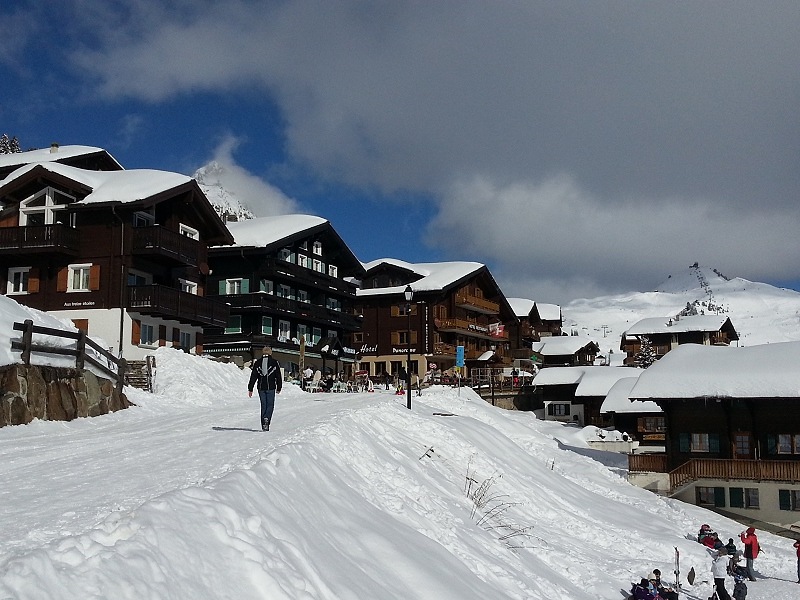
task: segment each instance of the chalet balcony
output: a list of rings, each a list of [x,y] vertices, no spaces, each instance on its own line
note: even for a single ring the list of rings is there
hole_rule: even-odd
[[[455,300],[456,305],[465,309],[484,314],[488,314],[495,315],[499,314],[500,308],[499,304],[476,296],[465,293],[457,293]]]
[[[795,483],[800,482],[800,461],[786,460],[740,460],[718,459],[691,459],[669,473],[670,489],[674,491],[694,481],[705,479],[729,481],[733,480],[750,481],[788,482]],[[628,458],[629,472],[647,472],[666,473],[668,468],[667,458],[666,454],[630,454]]]
[[[322,286],[326,289],[330,288],[340,293],[355,296],[355,285],[337,277],[333,277],[324,272],[316,271],[309,267],[305,267],[300,265],[276,258],[271,258],[262,262],[262,268],[271,273],[283,273],[287,275],[295,282],[318,288]]]
[[[449,358],[455,359],[457,352],[457,345],[438,342],[433,344],[433,352],[432,357],[440,359]],[[481,350],[465,348],[465,359],[469,360],[472,359],[476,359],[482,355],[484,351]]]
[[[474,337],[489,340],[508,340],[509,336],[508,332],[504,331],[493,334],[490,330],[488,325],[485,325],[469,320],[453,318],[447,319],[435,319],[434,323],[437,329],[442,332],[460,333]]]
[[[48,225],[42,225],[18,227],[8,227],[0,228],[0,254],[7,255],[13,254],[48,253],[59,253],[73,256],[77,256],[79,252],[79,233],[77,229],[61,224],[52,224]]]
[[[219,300],[242,313],[249,312],[263,313],[267,315],[274,315],[278,313],[286,313],[295,320],[321,324],[346,331],[356,331],[361,328],[362,318],[346,311],[338,311],[322,306],[289,298],[279,297],[273,294],[259,293],[214,296]]]
[[[160,285],[145,285],[128,287],[128,309],[137,312],[204,326],[225,326],[229,315],[229,307],[221,302]]]
[[[197,266],[206,261],[207,248],[197,240],[173,231],[169,230],[162,226],[154,225],[155,226],[138,227],[132,228],[131,239],[131,252],[136,255],[147,255],[165,258],[180,265]]]

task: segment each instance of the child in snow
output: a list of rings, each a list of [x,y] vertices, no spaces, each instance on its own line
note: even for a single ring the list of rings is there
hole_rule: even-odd
[[[703,543],[705,538],[710,535],[711,535],[712,531],[711,527],[707,524],[702,524],[698,534],[697,540],[699,543]]]
[[[734,575],[735,584],[733,590],[733,600],[745,600],[747,595],[747,587],[744,581],[744,577],[740,575]]]
[[[653,573],[655,576],[655,586],[658,592],[659,596],[665,600],[679,600],[678,592],[674,591],[673,588],[668,585],[663,584],[661,580],[661,573],[659,569],[654,569]]]

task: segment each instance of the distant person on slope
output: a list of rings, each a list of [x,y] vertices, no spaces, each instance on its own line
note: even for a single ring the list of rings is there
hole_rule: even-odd
[[[248,395],[252,398],[253,390],[256,383],[261,405],[261,423],[263,431],[269,431],[274,408],[275,396],[282,390],[282,377],[278,361],[272,357],[272,348],[268,345],[263,348],[261,358],[254,360],[248,386]]]
[[[748,576],[750,581],[756,581],[753,566],[753,561],[757,558],[760,551],[760,548],[754,527],[750,527],[744,532],[740,533],[740,538],[744,545],[744,556],[746,560],[746,565]]]

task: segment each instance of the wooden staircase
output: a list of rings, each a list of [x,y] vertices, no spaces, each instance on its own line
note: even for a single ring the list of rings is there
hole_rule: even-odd
[[[155,365],[155,357],[147,355],[146,360],[140,361],[128,361],[124,379],[124,384],[153,393],[154,389]]]

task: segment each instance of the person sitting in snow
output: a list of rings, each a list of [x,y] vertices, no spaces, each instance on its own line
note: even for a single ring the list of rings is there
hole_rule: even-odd
[[[665,600],[678,600],[678,593],[670,586],[662,584],[661,577],[661,573],[659,569],[654,569],[653,572],[655,576],[655,586],[659,595]]]
[[[714,532],[708,524],[703,524],[700,528],[697,539],[698,543],[703,543],[705,538]]]
[[[655,585],[655,576],[652,572],[647,578],[642,578],[639,584],[634,584],[631,591],[633,600],[662,600],[657,591]]]

